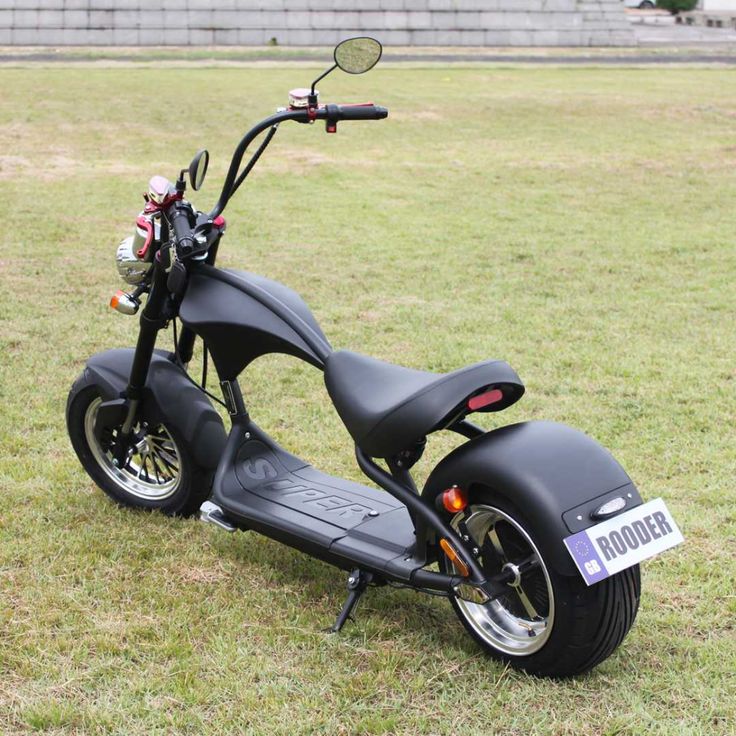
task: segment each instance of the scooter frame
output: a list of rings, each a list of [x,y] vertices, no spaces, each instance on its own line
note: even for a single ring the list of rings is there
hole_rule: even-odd
[[[140,318],[140,330],[135,351],[109,351],[93,357],[87,365],[105,399],[98,412],[98,426],[121,426],[117,451],[124,457],[125,441],[139,413],[175,416],[193,444],[208,447],[206,462],[217,469],[206,518],[223,526],[254,529],[342,568],[353,570],[350,600],[360,593],[368,576],[374,581],[390,580],[420,590],[454,594],[474,602],[486,602],[508,591],[509,572],[488,576],[478,563],[470,536],[454,530],[449,515],[437,503],[440,492],[455,484],[469,491],[479,483],[525,507],[536,526],[547,531],[539,546],[552,565],[564,574],[577,574],[561,540],[566,536],[594,524],[591,513],[609,498],[627,496],[627,509],[643,503],[627,474],[605,449],[578,431],[549,422],[525,422],[488,432],[462,418],[445,427],[469,440],[441,461],[419,494],[409,471],[423,451],[423,443],[387,459],[388,472],[356,445],[357,463],[366,476],[396,499],[410,516],[414,539],[391,564],[373,564],[370,556],[313,542],[306,522],[292,526],[269,524],[265,511],[259,520],[249,512],[238,513],[227,493],[243,443],[259,444],[278,456],[293,458],[250,420],[237,377],[256,357],[275,352],[290,354],[323,370],[332,348],[305,303],[288,287],[252,274],[215,268],[215,260],[225,225],[220,214],[244,177],[237,175],[245,149],[262,132],[270,128],[268,136],[246,168],[247,174],[282,121],[325,119],[329,126],[348,116],[341,107],[329,105],[312,114],[304,110],[285,110],[262,121],[244,136],[236,150],[217,206],[209,214],[195,213],[181,194],[162,206],[160,247],[155,254],[149,296]],[[219,417],[204,396],[190,407],[176,409],[167,405],[178,387],[192,389],[186,370],[197,335],[203,340],[215,365],[233,426],[227,439]],[[173,357],[154,352],[158,332],[178,317],[184,325]],[[447,574],[425,569],[440,556],[440,540],[449,544],[467,574]],[[197,253],[192,233],[201,227],[207,244]],[[386,116],[382,108],[373,108],[374,119]],[[358,119],[371,119],[366,109]]]

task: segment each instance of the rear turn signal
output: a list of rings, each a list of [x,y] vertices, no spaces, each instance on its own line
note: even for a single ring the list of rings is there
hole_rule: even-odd
[[[442,538],[440,541],[440,546],[448,558],[453,563],[459,574],[463,577],[469,577],[470,571],[467,565],[460,557],[457,551],[446,539]]]
[[[466,507],[468,503],[467,497],[464,491],[457,486],[453,486],[442,493],[442,505],[447,512],[453,514],[463,511]]]

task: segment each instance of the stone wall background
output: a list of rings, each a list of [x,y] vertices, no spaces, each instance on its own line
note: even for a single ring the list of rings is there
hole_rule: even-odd
[[[261,45],[272,43],[288,46],[331,45],[350,35],[374,35],[386,45],[459,46],[603,46],[634,45],[634,37],[619,0],[365,0],[361,2],[339,0],[0,0],[0,45],[107,45],[144,46]]]

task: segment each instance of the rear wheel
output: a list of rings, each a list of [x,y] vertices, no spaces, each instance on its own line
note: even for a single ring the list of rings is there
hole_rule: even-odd
[[[214,472],[198,466],[191,450],[176,427],[159,422],[148,422],[144,413],[133,428],[133,441],[124,464],[118,463],[113,455],[112,449],[120,427],[96,427],[97,412],[103,401],[97,386],[86,383],[83,376],[72,386],[67,405],[67,427],[72,444],[81,463],[92,480],[109,496],[122,505],[139,508],[156,509],[170,515],[188,515],[194,513],[209,495]]]
[[[451,602],[464,626],[490,655],[532,674],[555,677],[566,677],[584,673],[608,657],[620,644],[633,623],[638,607],[640,592],[639,567],[635,566],[590,587],[586,586],[581,576],[568,577],[558,574],[545,560],[535,542],[536,532],[512,505],[489,495],[487,502],[479,501],[452,519],[453,528],[470,537],[480,551],[479,562],[489,576],[505,572],[511,577],[507,593],[486,604],[479,604],[452,597]],[[447,571],[452,570],[452,563],[443,556],[440,566]]]

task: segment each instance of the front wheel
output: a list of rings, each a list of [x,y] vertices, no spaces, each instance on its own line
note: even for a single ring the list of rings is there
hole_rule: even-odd
[[[640,573],[637,565],[588,588],[581,576],[562,576],[548,565],[535,543],[536,533],[520,512],[509,503],[488,495],[487,500],[481,498],[452,520],[452,526],[461,534],[468,534],[480,551],[479,562],[489,576],[505,572],[513,576],[506,594],[486,604],[478,604],[452,596],[451,602],[459,618],[476,641],[492,656],[535,675],[553,677],[568,677],[584,673],[606,659],[621,643],[635,620],[640,596]],[[439,562],[444,571],[452,571],[452,563],[443,556]]]
[[[88,383],[83,375],[72,387],[67,404],[67,427],[71,442],[82,465],[93,481],[109,496],[119,504],[131,507],[159,510],[169,515],[188,515],[194,513],[209,495],[214,473],[197,465],[192,451],[177,428],[164,423],[148,422],[144,411],[133,429],[133,443],[124,464],[117,463],[111,450],[118,431],[117,427],[96,428],[97,412],[103,400],[98,388],[93,383]]]

